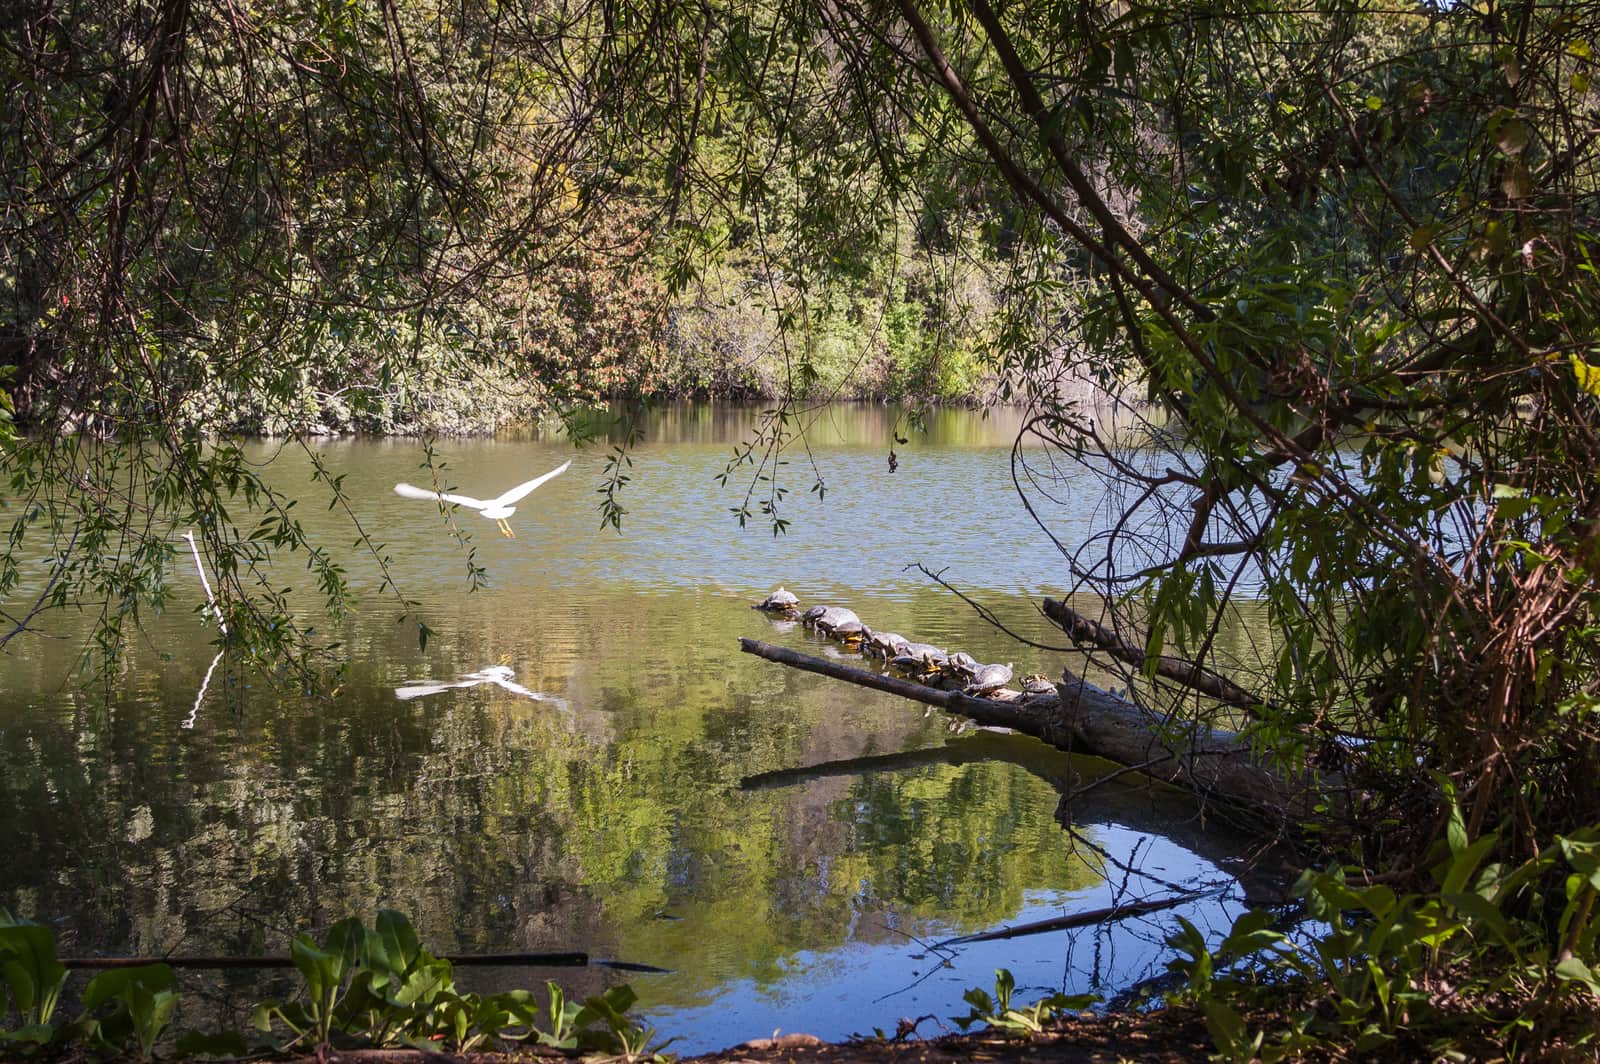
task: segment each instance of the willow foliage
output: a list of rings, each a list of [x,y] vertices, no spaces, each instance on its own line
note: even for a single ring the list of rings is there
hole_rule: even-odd
[[[595,128],[640,56],[588,7],[298,3],[220,7],[165,0],[158,3],[17,5],[0,23],[0,76],[11,89],[0,127],[0,382],[25,431],[8,433],[0,457],[8,548],[0,562],[8,641],[44,609],[74,603],[98,610],[98,663],[114,664],[129,624],[165,601],[177,530],[194,527],[218,576],[232,643],[269,661],[305,660],[316,641],[296,625],[283,588],[262,575],[273,555],[300,553],[333,616],[346,607],[342,566],[325,545],[308,542],[286,499],[270,490],[225,433],[238,426],[305,432],[331,416],[379,432],[399,424],[430,431],[429,399],[452,391],[461,419],[476,405],[493,413],[517,393],[550,408],[614,388],[650,330],[651,277],[639,274],[640,217],[601,212],[618,177]],[[320,475],[335,506],[348,508],[336,477]],[[384,558],[350,514],[363,549]],[[42,582],[19,567],[47,559]],[[583,325],[586,345],[561,337]]]

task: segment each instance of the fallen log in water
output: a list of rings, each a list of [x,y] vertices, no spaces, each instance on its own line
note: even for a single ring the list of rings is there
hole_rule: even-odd
[[[980,724],[1015,729],[1064,750],[1093,754],[1130,766],[1151,777],[1188,788],[1204,796],[1253,809],[1273,821],[1298,819],[1309,810],[1314,797],[1309,780],[1291,780],[1258,763],[1247,743],[1231,732],[1212,730],[1194,722],[1177,720],[1134,704],[1067,672],[1057,687],[1060,700],[1029,703],[1004,702],[937,689],[751,639],[740,638],[741,650],[774,662],[900,696],[965,716]],[[1337,782],[1325,777],[1315,781],[1323,794]]]
[[[1146,654],[1145,648],[1129,642],[1110,629],[1074,610],[1066,602],[1046,597],[1042,604],[1042,613],[1055,623],[1078,645],[1086,643],[1107,652],[1116,659],[1140,669],[1145,668]],[[1163,655],[1157,659],[1154,666],[1156,675],[1168,678],[1227,704],[1245,709],[1254,715],[1265,703],[1262,699],[1225,677],[1201,668],[1192,662],[1173,656]]]

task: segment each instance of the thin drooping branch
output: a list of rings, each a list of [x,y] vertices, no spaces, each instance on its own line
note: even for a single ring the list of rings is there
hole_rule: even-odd
[[[29,630],[32,619],[44,610],[53,590],[67,570],[67,560],[71,555],[81,530],[81,525],[74,527],[73,534],[59,560],[52,564],[50,577],[29,610],[19,618],[14,618],[0,609],[0,615],[14,622],[12,628],[0,637],[0,649],[4,648],[14,637]]]
[[[1023,105],[1024,113],[1038,125],[1052,156],[1082,205],[1101,225],[1108,236],[1108,244],[1120,245],[1138,264],[1163,294],[1180,303],[1200,320],[1210,320],[1215,315],[1155,261],[1094,189],[1086,174],[1068,152],[1059,131],[1059,124],[1050,123],[1047,108],[1010,39],[987,0],[972,0],[973,13],[982,25]]]

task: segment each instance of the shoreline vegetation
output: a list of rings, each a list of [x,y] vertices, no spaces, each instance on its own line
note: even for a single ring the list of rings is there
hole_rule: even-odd
[[[672,1038],[632,1014],[637,995],[623,983],[579,999],[549,981],[544,989],[478,994],[455,985],[452,960],[431,954],[403,913],[380,909],[371,928],[351,917],[331,926],[320,939],[296,935],[288,957],[176,959],[169,963],[143,958],[57,958],[55,933],[47,926],[16,920],[0,908],[0,986],[21,1024],[0,1039],[29,1059],[82,1060],[172,1058],[387,1061],[438,1060],[497,1061],[542,1057],[667,1062]],[[892,1033],[882,1029],[832,1043],[804,1033],[777,1033],[686,1060],[792,1061],[802,1057],[843,1062],[935,1061],[981,1055],[989,1059],[1027,1059],[1036,1050],[1067,1061],[1109,1061],[1136,1047],[1156,1050],[1142,1060],[1199,1060],[1203,1040],[1197,1016],[1183,1009],[1086,1013],[1097,997],[1054,995],[1026,1005],[1016,996],[1010,971],[997,969],[994,998],[981,988],[968,990],[969,1016],[902,1017]],[[222,1016],[218,1030],[185,1029],[178,1005],[183,994],[178,969],[264,966],[292,968],[302,982],[296,994],[253,1004],[249,1029]],[[82,988],[67,989],[70,969],[100,969]],[[938,1036],[923,1036],[924,1025],[940,1029]]]
[[[771,491],[758,506],[779,533],[786,403],[848,397],[1033,403],[1013,483],[1055,503],[1077,469],[1106,485],[1103,528],[1046,574],[1098,606],[1067,634],[1196,729],[1245,718],[1254,756],[1295,776],[1305,800],[1285,805],[1305,849],[1296,893],[1319,930],[1301,940],[1253,909],[1220,938],[1190,926],[1166,941],[1220,1055],[1238,1062],[1320,1057],[1592,1059],[1600,1030],[1600,144],[1600,5],[1589,3],[1326,5],[916,4],[362,4],[212,5],[160,2],[24,6],[0,28],[0,68],[11,91],[0,128],[0,467],[12,497],[0,597],[24,584],[19,550],[49,543],[48,593],[6,624],[0,649],[47,607],[96,610],[94,665],[110,680],[166,590],[167,527],[195,523],[233,650],[283,673],[314,677],[333,651],[264,571],[299,551],[333,620],[355,605],[343,566],[241,452],[208,439],[245,432],[466,433],[615,400],[690,395],[781,395],[780,413],[729,467]],[[1154,447],[1130,461],[1123,438],[1062,402],[1061,376],[1070,368],[1150,402]],[[360,529],[357,536],[423,651],[431,630],[391,577],[384,545]],[[1242,600],[1261,602],[1273,633],[1236,653],[1218,637]],[[601,521],[620,527],[627,447],[607,456]],[[104,983],[152,1016],[160,986]],[[312,480],[354,518],[339,476],[314,463]],[[61,446],[66,433],[127,447]]]

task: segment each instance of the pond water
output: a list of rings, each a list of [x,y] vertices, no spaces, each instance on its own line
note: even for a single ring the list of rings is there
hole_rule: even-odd
[[[211,632],[185,607],[150,622],[116,676],[85,690],[71,674],[82,630],[72,614],[48,619],[49,638],[14,643],[0,662],[0,905],[56,927],[64,953],[282,953],[291,934],[387,906],[407,912],[436,951],[572,950],[672,969],[669,975],[628,974],[646,1016],[686,1054],[784,1030],[837,1038],[925,1015],[924,1035],[967,1011],[960,995],[1009,966],[1026,1001],[1057,990],[1109,994],[1163,970],[1162,938],[1180,912],[1204,928],[1224,927],[1241,905],[1228,889],[1181,909],[1112,925],[936,949],[942,939],[1231,880],[1219,866],[1248,848],[1181,798],[1118,780],[1061,809],[1060,793],[1111,768],[1022,738],[963,730],[917,705],[740,654],[737,639],[748,635],[826,655],[841,650],[748,608],[780,583],[806,601],[850,605],[871,625],[1054,676],[1074,657],[1017,644],[914,566],[927,565],[1038,643],[1060,644],[1032,603],[1063,590],[1061,557],[1015,498],[1008,470],[1016,416],[940,411],[915,433],[888,407],[842,406],[818,410],[789,462],[788,533],[775,537],[759,514],[742,530],[733,515],[749,485],[749,467],[716,481],[760,417],[747,407],[679,406],[654,413],[634,454],[622,533],[598,527],[605,444],[578,451],[557,437],[440,442],[446,480],[464,494],[486,497],[570,459],[573,466],[519,506],[511,539],[466,510],[455,518],[490,586],[468,591],[468,556],[437,507],[393,495],[395,481],[429,482],[416,441],[328,441],[318,448],[393,561],[392,576],[435,632],[423,650],[371,562],[352,550],[344,559],[363,606],[339,631],[348,668],[335,695],[297,698],[224,661],[212,669]],[[469,986],[533,986],[550,977],[581,993],[624,978],[615,972],[525,969],[461,973]],[[1092,535],[1101,502],[1090,482],[1050,516],[1063,543]],[[306,456],[261,443],[275,484],[309,485]],[[305,522],[332,545],[354,537],[306,486]],[[491,666],[506,683],[470,681]]]

